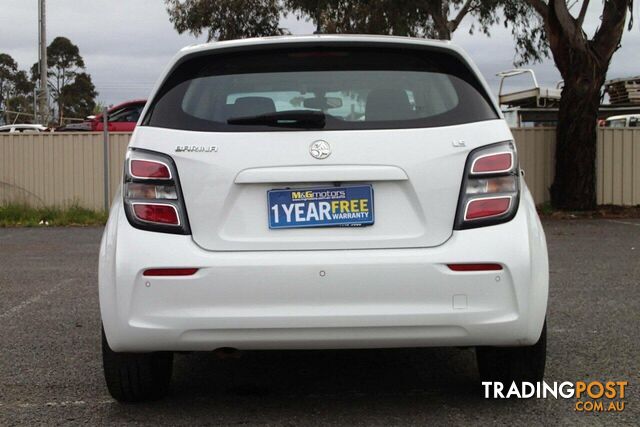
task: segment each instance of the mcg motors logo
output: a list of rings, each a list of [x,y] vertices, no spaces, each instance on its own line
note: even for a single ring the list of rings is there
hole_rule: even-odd
[[[175,152],[204,153],[218,152],[218,146],[213,145],[209,146],[184,145],[176,146]]]

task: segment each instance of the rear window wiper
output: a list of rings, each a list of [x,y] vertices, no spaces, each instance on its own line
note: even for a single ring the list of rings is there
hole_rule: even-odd
[[[326,123],[326,116],[322,111],[306,110],[293,110],[289,111],[284,111],[251,116],[233,117],[228,119],[227,123],[232,125],[265,126],[303,128],[324,128]]]

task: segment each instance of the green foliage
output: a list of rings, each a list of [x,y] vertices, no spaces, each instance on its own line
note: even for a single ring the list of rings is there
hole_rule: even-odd
[[[407,0],[286,0],[165,0],[170,19],[179,33],[188,32],[198,36],[205,30],[209,39],[223,40],[227,39],[285,34],[287,30],[279,27],[280,17],[291,13],[300,19],[314,22],[319,33],[335,33],[391,34],[395,35],[449,39],[465,16],[472,15],[476,18],[472,31],[478,28],[487,33],[490,26],[497,22],[496,8],[499,0],[443,0],[418,2]]]
[[[17,64],[13,58],[9,54],[0,53],[0,109],[4,109],[6,100],[10,95],[13,86],[13,82],[17,69]]]
[[[538,210],[541,215],[547,216],[551,215],[555,212],[554,211],[553,207],[550,202],[546,202],[544,203],[538,207]]]
[[[96,106],[95,99],[97,93],[91,79],[91,76],[85,73],[79,73],[75,78],[74,82],[62,88],[63,108],[63,115],[78,118],[83,118],[92,114]]]
[[[24,71],[18,69],[18,65],[11,55],[0,53],[0,110],[24,113],[24,117],[20,117],[20,122],[30,122],[30,116],[33,112],[33,92],[34,86]],[[7,122],[13,114],[6,113],[5,115]]]
[[[450,39],[453,32],[457,30],[462,20],[468,15],[474,16],[475,20],[471,28],[472,32],[478,28],[487,33],[490,26],[497,22],[496,7],[499,1],[493,0],[440,0],[419,2],[408,0],[373,0],[351,1],[329,0],[284,0],[285,11],[294,13],[300,19],[314,22],[319,33],[349,33],[384,34],[442,39]]]
[[[223,40],[247,37],[255,37],[284,34],[286,32],[278,26],[282,9],[279,0],[227,0],[223,1],[209,0],[165,0],[170,19],[176,29],[180,34],[187,32],[199,37],[206,30],[208,40]]]
[[[63,117],[68,115],[77,118],[83,118],[92,113],[95,103],[95,98],[98,94],[91,80],[90,75],[84,72],[85,64],[78,47],[65,37],[56,37],[47,48],[47,56],[49,87],[52,98],[57,103],[58,123],[62,125]],[[31,81],[37,81],[39,77],[39,64],[35,63],[31,69]]]
[[[98,115],[103,113],[105,108],[109,107],[104,103],[99,101],[97,102],[96,102],[94,107],[91,113],[93,115]]]
[[[62,119],[66,108],[65,104],[69,97],[69,93],[66,97],[64,91],[69,92],[68,87],[73,84],[80,70],[84,69],[84,62],[79,52],[79,48],[71,42],[68,38],[62,37],[56,37],[47,48],[47,60],[49,81],[49,85],[53,99],[58,103],[58,122],[62,125]]]
[[[549,58],[549,45],[545,30],[544,22],[542,18],[531,6],[527,1],[511,1],[507,0],[501,2],[502,9],[504,17],[504,26],[511,29],[514,38],[516,53],[514,65],[518,67],[527,64],[542,62],[545,58]]]
[[[77,69],[84,69],[85,65],[83,59],[80,54],[78,46],[74,44],[66,37],[56,37],[47,48],[47,64],[50,69],[55,69],[60,70],[61,73],[68,72],[72,72]]]
[[[22,204],[10,204],[5,206],[0,206],[0,227],[6,227],[19,226],[26,227],[49,226],[91,226],[104,225],[108,217],[108,213],[103,211],[97,212],[81,207],[76,204],[64,209],[55,207],[35,208]]]

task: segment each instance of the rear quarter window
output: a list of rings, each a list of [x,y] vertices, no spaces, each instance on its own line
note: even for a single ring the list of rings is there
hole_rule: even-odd
[[[489,97],[472,71],[454,54],[424,49],[404,49],[381,47],[309,47],[251,51],[215,52],[188,59],[177,66],[167,79],[151,104],[143,125],[166,128],[200,131],[267,131],[284,129],[275,126],[229,124],[227,120],[280,112],[322,111],[326,117],[325,130],[409,128],[455,125],[499,118]]]

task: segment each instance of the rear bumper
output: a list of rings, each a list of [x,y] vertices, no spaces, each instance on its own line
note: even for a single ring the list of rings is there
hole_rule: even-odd
[[[115,204],[101,244],[99,283],[102,319],[109,344],[116,351],[207,351],[222,347],[245,349],[298,349],[492,345],[529,345],[537,342],[545,316],[548,288],[547,250],[543,232],[529,195],[525,194],[516,218],[506,224],[457,232],[444,244],[435,248],[371,250],[245,252],[209,252],[198,247],[189,236],[170,235],[136,230],[129,225],[120,206]],[[198,267],[196,275],[185,277],[143,277],[145,268]],[[497,272],[452,272],[446,263],[500,263],[504,270]]]

